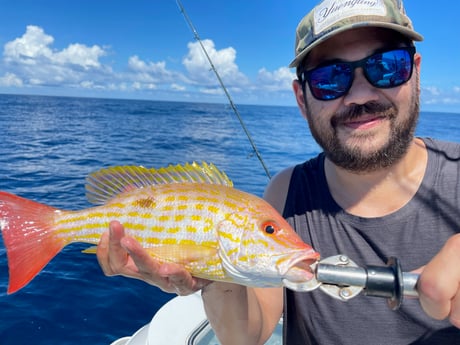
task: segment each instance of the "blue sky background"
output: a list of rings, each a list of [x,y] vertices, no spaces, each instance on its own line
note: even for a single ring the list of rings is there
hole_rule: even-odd
[[[0,93],[10,93],[189,101],[226,103],[227,99],[184,18],[174,0],[0,0]],[[294,35],[297,24],[315,2],[306,0],[181,0],[184,6],[233,99],[238,104],[295,105],[291,89],[294,70],[287,67],[293,57]],[[406,0],[405,5],[415,27],[426,39],[416,46],[422,54],[422,110],[460,112],[460,33],[459,24],[460,2],[449,0],[430,2],[418,0]]]

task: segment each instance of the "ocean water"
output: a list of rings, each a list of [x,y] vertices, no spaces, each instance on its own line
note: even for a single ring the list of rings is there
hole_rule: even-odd
[[[0,95],[0,189],[60,208],[76,210],[90,206],[84,196],[84,179],[90,172],[112,165],[141,165],[153,167],[196,161],[213,162],[232,179],[236,188],[261,196],[268,179],[234,113],[228,105],[191,103],[10,95]],[[150,321],[156,311],[173,296],[142,282],[122,277],[104,277],[94,256],[80,253],[88,245],[72,244],[59,253],[32,282],[17,293],[7,296],[8,272],[5,248],[0,238],[0,344],[107,344],[120,337],[130,335]],[[308,127],[295,107],[252,106],[240,105],[238,109],[271,174],[317,154],[320,150],[309,133]],[[422,112],[417,134],[455,141],[460,141],[460,114]]]

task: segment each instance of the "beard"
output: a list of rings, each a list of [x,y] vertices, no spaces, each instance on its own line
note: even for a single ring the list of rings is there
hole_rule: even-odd
[[[383,104],[376,102],[370,102],[363,105],[357,105],[351,106],[344,112],[335,114],[330,121],[332,131],[326,132],[316,125],[309,108],[307,104],[308,122],[312,135],[316,141],[322,148],[327,158],[336,165],[346,170],[356,173],[366,173],[389,167],[396,163],[406,154],[413,139],[419,115],[419,90],[414,87],[410,104],[408,116],[400,122],[396,120],[404,114],[398,114],[398,108],[393,104]],[[390,122],[390,133],[387,142],[379,149],[369,152],[365,152],[358,146],[351,147],[346,145],[341,142],[337,134],[337,126],[341,123],[355,119],[365,114],[373,114],[386,119]]]

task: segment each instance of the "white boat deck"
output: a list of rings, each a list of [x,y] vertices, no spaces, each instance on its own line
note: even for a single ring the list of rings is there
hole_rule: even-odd
[[[131,336],[121,338],[110,344],[113,345],[218,345],[219,343],[214,334],[206,318],[202,302],[200,292],[187,296],[179,296],[174,298],[167,303],[155,314],[150,323],[144,326]],[[280,323],[272,336],[265,345],[282,345],[282,321]]]

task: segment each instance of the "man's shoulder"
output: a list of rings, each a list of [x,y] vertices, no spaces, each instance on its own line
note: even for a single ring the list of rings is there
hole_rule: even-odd
[[[428,137],[424,137],[420,138],[425,142],[426,145],[433,146],[431,145],[446,147],[460,147],[460,142],[449,141],[441,139],[434,138]]]
[[[264,195],[264,199],[270,203],[279,213],[283,212],[292,173],[296,166],[294,165],[289,167],[282,170],[272,177],[269,182],[265,190]]]
[[[309,159],[305,162],[294,165],[288,166],[290,167],[285,168],[273,176],[268,185],[267,189],[272,188],[277,188],[281,186],[284,188],[288,188],[292,175],[296,169],[296,171],[303,170],[311,170],[309,169],[317,170],[321,163],[321,154]]]
[[[438,139],[428,138],[422,138],[428,150],[435,154],[440,154],[448,157],[454,159],[460,159],[460,143],[456,142],[442,140]]]
[[[271,205],[281,213],[283,211],[292,177],[294,171],[311,171],[318,170],[323,161],[322,154],[318,155],[302,163],[295,165],[290,166],[282,170],[272,177],[264,192],[264,199],[268,201]]]

